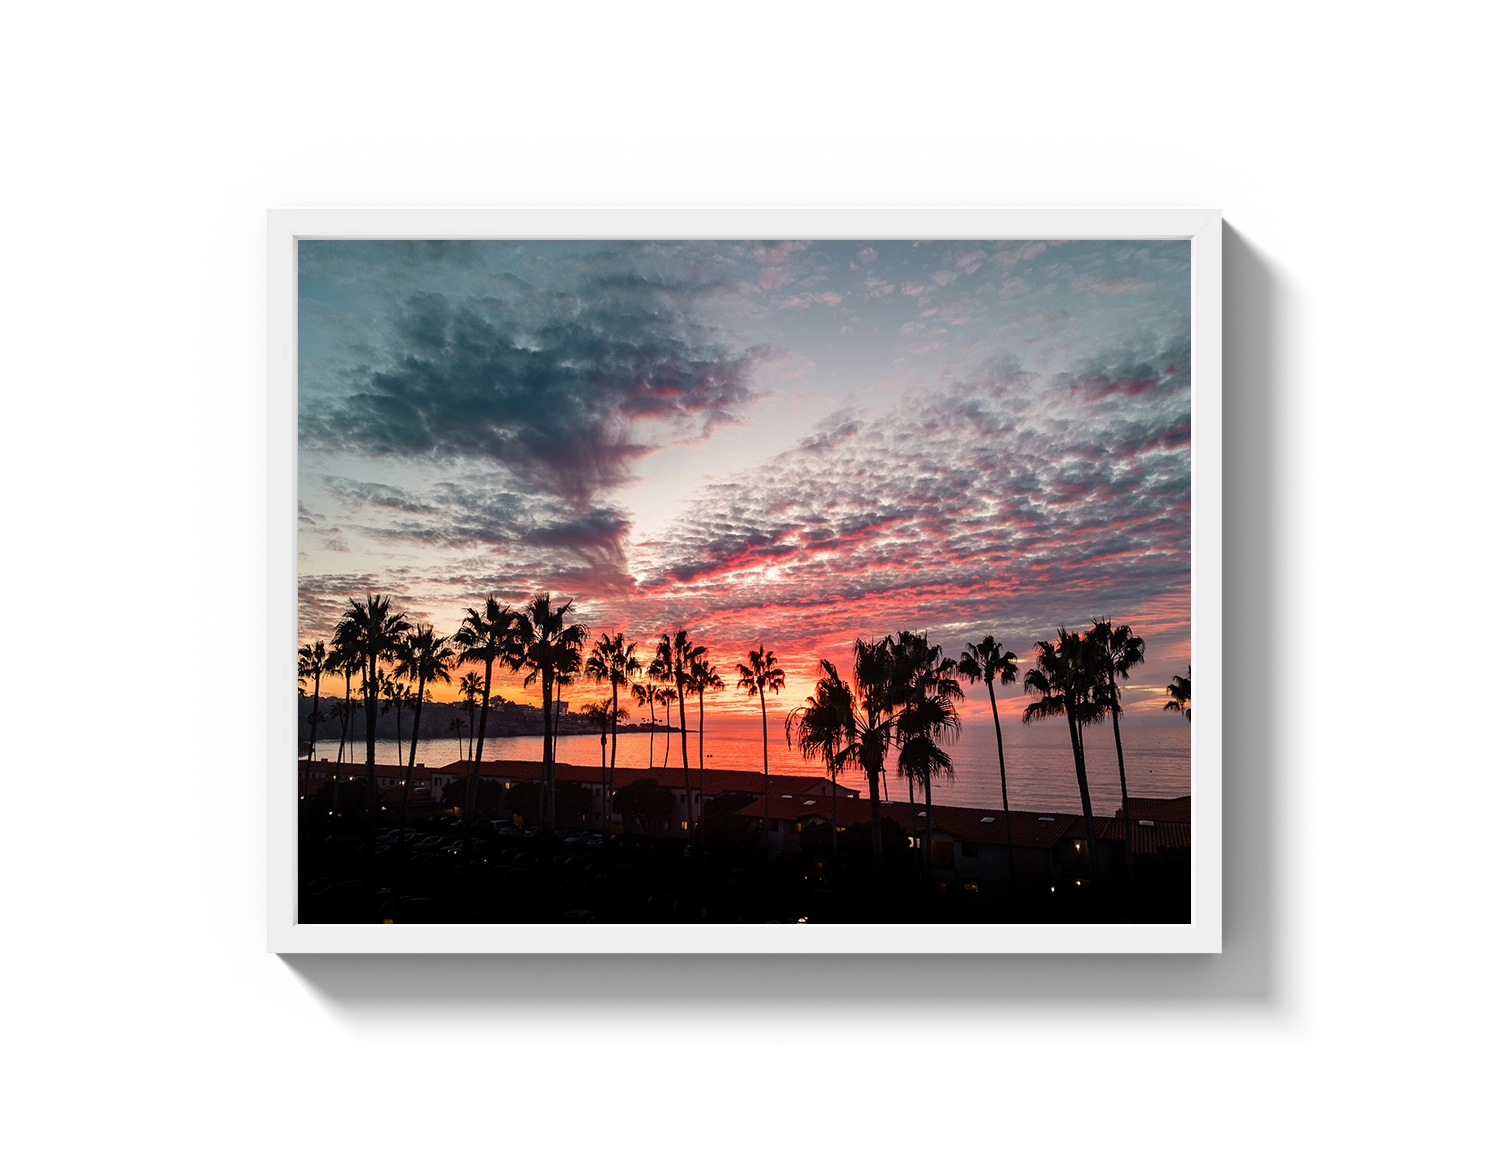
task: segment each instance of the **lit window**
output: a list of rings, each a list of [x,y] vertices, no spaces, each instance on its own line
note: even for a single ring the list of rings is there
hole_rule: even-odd
[[[688,824],[685,820],[680,822],[680,826],[683,831],[686,831],[688,827]]]

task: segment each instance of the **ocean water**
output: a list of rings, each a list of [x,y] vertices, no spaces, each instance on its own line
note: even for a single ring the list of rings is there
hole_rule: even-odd
[[[1065,723],[1058,721],[1028,727],[1015,721],[1003,724],[1008,792],[1013,810],[1081,812],[1081,802]],[[1190,727],[1181,717],[1126,717],[1120,722],[1127,780],[1132,797],[1176,797],[1190,795]],[[986,713],[967,713],[959,738],[947,747],[954,763],[955,777],[934,783],[934,801],[941,804],[993,808],[1001,806],[1001,785],[993,724]],[[762,737],[759,719],[710,717],[704,731],[703,750],[705,767],[754,770],[762,768]],[[1112,730],[1107,722],[1085,731],[1085,753],[1091,799],[1096,815],[1111,815],[1120,803],[1119,773]],[[664,731],[654,734],[635,732],[619,735],[617,764],[632,767],[661,766],[666,755],[668,766],[681,767],[680,732],[673,730],[669,749]],[[770,770],[780,774],[821,775],[822,768],[788,747],[779,720],[771,720],[768,749]],[[541,736],[488,738],[484,758],[541,760]],[[559,737],[558,758],[562,763],[598,766],[601,757],[597,734]],[[418,747],[417,762],[441,768],[463,757],[463,748],[451,737],[423,741]],[[892,799],[906,800],[906,783],[895,775],[893,753],[888,761],[887,785]],[[396,740],[377,740],[376,762],[397,763]],[[696,768],[699,759],[696,719],[689,713],[689,764]],[[865,781],[862,773],[845,772],[839,781],[864,792]],[[339,743],[320,739],[317,756],[333,759]],[[355,759],[364,759],[364,743],[355,745]]]

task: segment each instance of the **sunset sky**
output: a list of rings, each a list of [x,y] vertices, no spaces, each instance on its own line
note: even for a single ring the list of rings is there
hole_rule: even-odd
[[[301,640],[327,636],[349,597],[377,591],[445,634],[489,592],[514,605],[541,589],[567,600],[596,633],[625,629],[648,659],[658,633],[685,626],[732,685],[734,663],[763,640],[789,672],[783,708],[808,694],[819,655],[847,667],[854,638],[923,628],[955,658],[965,643],[991,632],[1026,662],[1035,640],[1107,615],[1145,635],[1147,660],[1125,697],[1138,714],[1159,711],[1165,681],[1187,670],[1189,651],[1190,245],[1180,242],[876,242],[301,242],[299,250],[299,552]],[[745,712],[748,700],[731,690],[709,701],[721,711]],[[500,692],[533,703],[537,696],[503,675]]]

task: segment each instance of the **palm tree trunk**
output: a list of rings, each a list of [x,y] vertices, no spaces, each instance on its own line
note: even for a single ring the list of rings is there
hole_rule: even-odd
[[[1124,823],[1125,858],[1126,864],[1127,894],[1133,897],[1134,890],[1132,830],[1125,767],[1118,718],[1119,697],[1115,687],[1115,674],[1111,665],[1108,677],[1110,692],[1114,699],[1111,709],[1111,713],[1120,779],[1122,796],[1122,815]]]
[[[830,769],[830,777],[832,788],[831,823],[833,831],[832,844],[833,862],[836,867],[838,860],[838,808],[837,801],[839,797],[837,778],[837,773]]]
[[[307,782],[304,786],[302,794],[304,798],[312,776],[313,766],[316,756],[316,747],[319,707],[320,672],[314,674],[315,687],[314,702],[310,719],[310,741],[307,772]]]
[[[551,778],[552,774],[551,759],[551,703],[552,681],[550,669],[544,669],[542,676],[542,699],[544,723],[543,762],[543,783],[540,812],[544,831],[550,834],[552,827],[550,812]]]
[[[333,782],[333,794],[331,808],[332,819],[336,821],[339,787],[343,753],[346,741],[352,728],[352,671],[345,673],[346,687],[345,705],[341,723],[341,735]]]
[[[415,752],[418,740],[425,680],[419,671],[418,676],[418,690],[414,710],[414,721],[411,751],[407,761],[403,786],[400,835],[399,839],[400,851],[404,853],[408,818],[408,811]]]
[[[1072,711],[1068,710],[1067,715],[1073,746],[1075,766],[1086,827],[1086,834],[1090,855],[1090,867],[1094,889],[1097,894],[1099,873],[1098,858],[1091,806],[1086,773],[1086,764],[1082,740],[1082,727],[1078,725]]]
[[[764,807],[766,814],[764,833],[767,861],[770,857],[770,842],[769,837],[770,827],[768,744],[768,727],[763,685],[759,689],[759,695],[762,708],[763,724],[763,766],[764,780],[763,784],[764,798]]]
[[[491,682],[492,660],[486,662],[485,681],[476,748],[473,754],[465,799],[464,814],[465,836],[465,855],[469,850],[469,839],[477,796],[477,787],[487,725],[487,716]]]
[[[375,759],[379,696],[377,681],[377,667],[375,658],[371,655],[366,658],[365,713],[366,762],[367,782],[367,815],[372,818],[378,810],[378,786]]]
[[[1003,750],[1003,739],[992,679],[987,682],[997,738],[997,749],[999,754],[1000,772],[1002,784],[1002,803],[1005,821],[1007,858],[1007,901],[1013,901],[1014,889],[1013,843],[1010,811],[1008,805],[1008,794],[1006,772]]]
[[[924,780],[926,824],[925,829],[924,852],[924,864],[929,890],[931,886],[933,865],[932,860],[932,822],[933,816],[932,809],[931,776]]]
[[[654,711],[654,696],[648,698],[648,712],[650,720],[650,730],[648,734],[648,770],[654,767],[654,732],[655,728]],[[645,685],[655,685],[649,683]]]
[[[704,760],[704,691],[699,689],[699,726],[698,730],[699,750],[699,783],[698,788],[701,795],[705,791]]]
[[[685,693],[680,681],[677,686],[678,696],[680,735],[688,831],[689,841],[693,840],[695,829],[695,820],[693,811],[690,767],[687,755],[687,739]]]
[[[915,802],[914,783],[914,778],[908,775],[909,799],[909,813],[911,824],[911,835],[913,842],[920,843],[921,835],[917,825],[917,814]]]
[[[872,863],[877,870],[883,862],[882,839],[880,824],[880,768],[866,765],[871,813],[872,837]]]

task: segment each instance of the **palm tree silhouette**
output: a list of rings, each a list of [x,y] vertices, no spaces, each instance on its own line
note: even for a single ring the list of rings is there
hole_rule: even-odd
[[[845,755],[854,728],[853,697],[848,686],[826,660],[820,663],[821,675],[815,685],[815,693],[787,714],[784,725],[788,746],[796,746],[805,759],[819,758],[828,770],[832,784],[832,846],[835,864],[838,857],[838,773],[854,762]]]
[[[330,815],[336,818],[342,762],[346,742],[350,743],[352,759],[352,724],[355,705],[352,694],[352,677],[359,668],[359,653],[353,642],[336,635],[329,653],[325,669],[343,675],[345,686],[345,693],[338,713],[340,718],[340,742],[336,759]]]
[[[419,740],[420,724],[426,685],[431,682],[450,682],[455,653],[447,638],[435,635],[432,625],[419,624],[401,640],[396,652],[396,676],[415,679],[417,687],[413,702],[413,732],[403,785],[400,841],[404,849],[414,760]]]
[[[313,683],[313,705],[309,720],[309,746],[307,774],[310,780],[312,770],[312,763],[316,755],[317,728],[320,721],[319,706],[321,676],[327,668],[327,652],[323,641],[319,640],[299,648],[298,673],[299,679],[311,678]]]
[[[961,726],[955,702],[963,697],[962,688],[954,677],[958,666],[954,660],[942,657],[940,646],[930,645],[927,635],[901,631],[892,645],[899,709],[896,715],[897,772],[922,786],[924,792],[925,820],[923,863],[930,882],[933,814],[932,789],[934,778],[953,776],[952,760],[941,745],[955,739]]]
[[[699,765],[698,774],[700,795],[705,791],[704,762],[704,698],[707,691],[722,691],[726,687],[716,668],[706,661],[706,650],[701,646],[691,664],[688,687],[691,693],[697,694],[699,711],[698,744]]]
[[[1039,697],[1023,711],[1023,724],[1061,715],[1067,720],[1085,822],[1094,886],[1098,885],[1098,861],[1083,743],[1083,728],[1103,718],[1103,708],[1096,700],[1104,673],[1097,645],[1083,636],[1060,628],[1056,642],[1038,642],[1036,664],[1024,677],[1024,690]]]
[[[872,838],[872,861],[878,869],[883,860],[880,783],[886,749],[896,733],[895,720],[901,697],[893,639],[888,637],[877,642],[855,641],[853,686],[843,681],[834,665],[825,659],[819,661],[823,676],[816,694],[798,711],[798,729],[792,733],[799,741],[805,726],[813,739],[815,752],[836,736],[843,744],[833,757],[832,766],[839,769],[857,762],[865,772],[868,788]]]
[[[648,769],[654,766],[654,731],[655,727],[654,710],[657,689],[651,682],[631,684],[631,693],[636,702],[637,707],[644,706],[648,707],[650,721],[650,728],[648,734]]]
[[[1163,710],[1179,712],[1190,721],[1191,715],[1191,666],[1186,677],[1174,675],[1166,690],[1169,696],[1168,701],[1163,705]]]
[[[768,728],[765,695],[767,690],[777,694],[785,685],[785,673],[776,663],[775,653],[766,649],[763,644],[748,653],[748,662],[737,664],[739,676],[737,689],[745,691],[750,696],[759,698],[762,713],[763,729],[763,790],[764,807],[769,810]],[[765,837],[767,856],[769,856],[769,825]]]
[[[958,662],[958,672],[971,682],[984,681],[988,691],[997,740],[1002,790],[1002,802],[1006,831],[1007,865],[1007,897],[1012,899],[1014,892],[1013,842],[1003,741],[994,687],[997,678],[1002,686],[1013,684],[1018,676],[1018,660],[1013,652],[1003,651],[1002,646],[992,635],[986,635],[980,642],[967,644]]]
[[[473,717],[475,708],[485,693],[483,677],[476,671],[468,671],[461,677],[458,688],[465,707],[467,722],[468,741],[464,758],[469,761],[473,759],[474,737]],[[455,635],[454,644],[459,645]]]
[[[608,786],[607,749],[608,751],[611,708],[609,703],[590,702],[583,707],[581,712],[599,729],[601,754],[601,818],[607,818],[607,797],[605,790]],[[608,819],[603,819],[604,833],[608,834]]]
[[[670,751],[672,740],[671,706],[676,700],[676,693],[674,689],[668,686],[658,685],[653,687],[655,694],[656,701],[663,706],[666,731],[664,738],[664,756],[662,765],[663,769],[669,768]]]
[[[608,682],[611,688],[610,714],[610,731],[611,741],[607,780],[603,786],[604,798],[604,832],[608,833],[611,821],[610,808],[614,788],[618,735],[619,693],[621,686],[631,686],[631,680],[641,672],[641,664],[636,655],[636,643],[626,643],[623,631],[599,639],[590,654],[585,670],[589,677]]]
[[[375,750],[379,696],[378,677],[380,663],[389,661],[399,638],[410,628],[403,613],[391,613],[392,599],[389,595],[369,594],[363,603],[350,599],[349,609],[345,611],[336,636],[354,646],[360,657],[366,722],[367,809],[372,816],[378,811],[378,787],[375,769]]]
[[[547,832],[552,832],[555,809],[555,783],[553,721],[553,689],[559,670],[567,671],[580,656],[580,649],[587,634],[587,628],[580,624],[569,624],[572,608],[571,601],[555,607],[548,593],[538,593],[521,613],[521,628],[524,647],[524,664],[529,668],[522,685],[541,682],[544,727],[543,760],[544,785],[543,824]]]
[[[686,816],[689,839],[694,839],[696,819],[694,815],[692,785],[687,753],[686,694],[691,683],[693,663],[704,653],[703,648],[695,645],[685,630],[679,628],[673,636],[663,632],[658,642],[655,660],[653,666],[674,690],[679,711],[680,739],[686,807]]]
[[[1109,711],[1112,721],[1122,795],[1121,813],[1124,824],[1127,887],[1133,891],[1133,852],[1129,800],[1119,723],[1121,708],[1119,681],[1128,678],[1130,670],[1144,662],[1144,639],[1134,634],[1129,625],[1114,626],[1108,618],[1094,621],[1088,637],[1095,645],[1104,670],[1103,684],[1099,691],[1099,703]]]
[[[465,848],[466,853],[476,804],[478,777],[484,747],[494,664],[498,661],[512,669],[516,668],[524,651],[524,616],[489,595],[480,611],[469,607],[459,628],[452,637],[452,644],[459,649],[458,663],[483,664],[484,670],[477,741],[474,746],[464,800]]]
[[[401,712],[411,707],[416,695],[406,684],[398,683],[393,675],[389,677],[381,676],[380,685],[383,702],[382,711],[394,709],[396,713],[397,731],[396,736],[398,769],[404,765],[404,743],[401,727]],[[393,651],[393,660],[399,661],[400,641]]]

